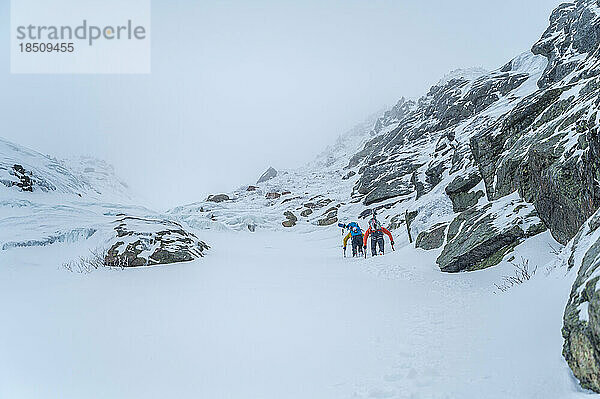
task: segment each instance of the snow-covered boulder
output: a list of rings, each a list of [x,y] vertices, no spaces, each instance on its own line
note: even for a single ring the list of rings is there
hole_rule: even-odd
[[[525,239],[538,234],[546,229],[544,225],[537,216],[534,207],[522,201],[516,195],[502,200],[467,210],[454,219],[448,228],[447,237],[448,241],[437,261],[442,271],[449,272],[474,271],[494,266],[500,262],[506,254]]]
[[[157,265],[191,261],[203,256],[205,250],[209,249],[208,245],[201,241],[193,234],[187,231],[178,223],[166,220],[134,217],[123,217],[116,221],[114,243],[108,251],[105,257],[105,264],[109,266],[129,267]]]

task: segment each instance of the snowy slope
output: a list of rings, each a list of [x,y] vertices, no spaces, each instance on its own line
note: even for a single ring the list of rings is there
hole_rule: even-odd
[[[156,247],[164,246],[174,253],[174,246],[158,238],[162,235],[169,235],[183,227],[167,220],[161,215],[147,208],[135,204],[135,200],[128,190],[126,185],[117,178],[112,167],[102,161],[90,158],[81,158],[68,161],[58,160],[0,139],[0,254],[11,252],[21,253],[33,247],[42,247],[65,243],[78,243],[87,247],[86,241],[93,241],[101,252],[114,248],[119,257],[129,258],[118,262],[120,266],[129,265],[139,255],[138,264],[143,257],[146,263],[156,263],[156,257],[150,256],[156,253]],[[141,218],[146,228],[137,223],[137,231],[129,236],[127,241],[117,230],[124,215]],[[174,241],[183,245],[175,245],[179,251],[196,255],[200,248],[200,256],[205,246],[193,238],[178,236]],[[129,248],[115,245],[126,241],[133,245]],[[149,249],[155,249],[148,254]]]
[[[123,202],[131,199],[126,184],[119,180],[112,167],[103,161],[88,157],[67,161],[59,160],[18,145],[9,142],[0,138],[0,185],[10,188],[20,181],[14,166],[21,166],[32,181],[32,188],[34,192],[65,194],[81,196],[92,196],[97,198],[101,197],[105,200],[113,199]]]

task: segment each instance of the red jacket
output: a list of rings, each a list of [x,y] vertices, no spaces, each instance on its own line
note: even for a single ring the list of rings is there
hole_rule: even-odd
[[[363,244],[366,248],[367,244],[367,240],[369,236],[373,231],[369,226],[369,229],[365,232],[363,240]],[[389,230],[385,229],[387,228],[382,227],[381,230],[384,233],[389,237],[392,244],[393,246],[394,241],[392,235]]]

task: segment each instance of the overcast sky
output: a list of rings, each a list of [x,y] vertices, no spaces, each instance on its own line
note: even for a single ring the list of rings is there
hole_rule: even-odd
[[[10,75],[8,38],[0,42],[0,113],[2,126],[0,136],[55,156],[94,155],[115,164],[118,174],[155,207],[164,208],[203,199],[208,193],[224,192],[254,181],[268,166],[291,169],[310,160],[336,137],[385,105],[393,105],[401,96],[418,97],[451,69],[478,66],[493,70],[531,47],[545,29],[551,10],[561,1],[547,0],[515,0],[493,1],[471,0],[390,1],[382,0],[249,1],[180,1],[152,0],[152,75]],[[9,27],[9,0],[4,0],[0,6],[0,25]]]

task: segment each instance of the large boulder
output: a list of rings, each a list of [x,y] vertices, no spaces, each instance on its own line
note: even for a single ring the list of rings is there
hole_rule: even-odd
[[[104,262],[106,266],[125,267],[131,267],[160,265],[191,261],[203,256],[205,250],[209,249],[208,245],[201,241],[193,234],[187,231],[178,223],[166,220],[132,217],[125,216],[117,220],[115,228],[116,236],[113,244],[106,254]]]
[[[276,177],[278,173],[277,170],[272,167],[269,167],[265,173],[258,179],[257,184],[260,184],[272,179]]]
[[[464,271],[474,271],[497,265],[503,257],[524,239],[535,235],[545,230],[545,226],[537,216],[532,205],[524,202],[514,195],[501,201],[470,209],[458,215],[448,227],[447,238],[447,243],[437,260],[438,265],[442,271],[452,273]]]
[[[391,166],[380,157],[370,161],[369,165],[362,170],[362,175],[355,188],[355,195],[365,195],[363,202],[367,206],[400,196],[410,195],[414,189],[411,179],[413,172],[417,170],[421,165],[414,164],[409,160]]]

